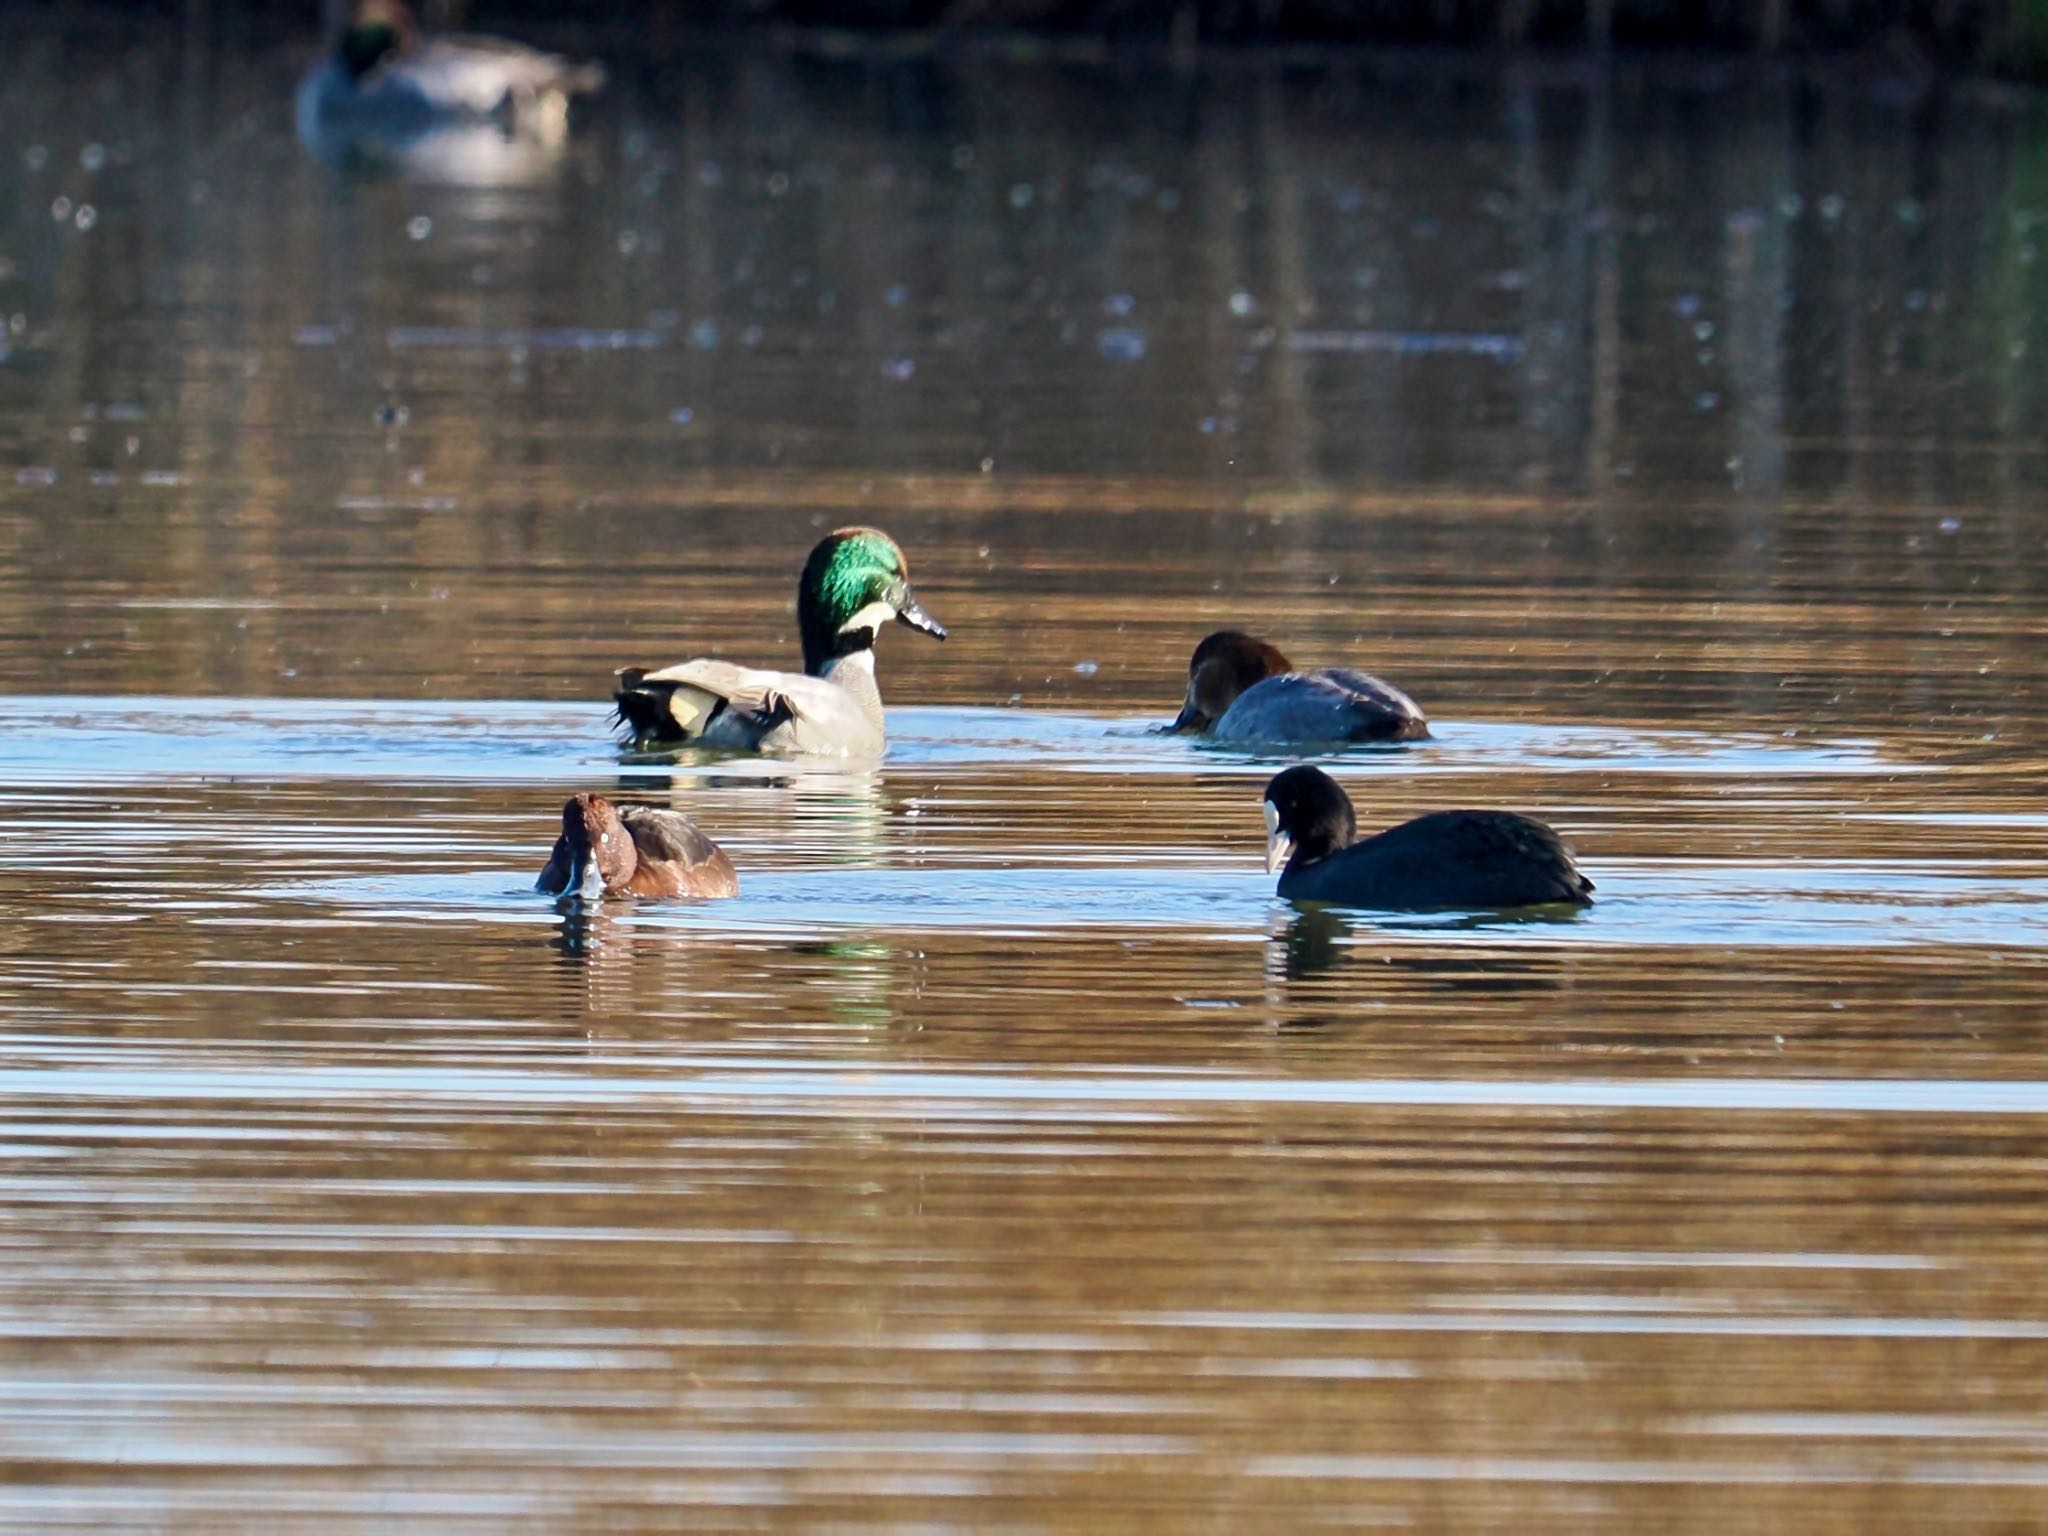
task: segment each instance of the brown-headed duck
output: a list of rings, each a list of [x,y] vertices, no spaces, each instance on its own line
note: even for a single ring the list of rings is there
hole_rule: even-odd
[[[1342,667],[1298,672],[1276,647],[1241,631],[1227,630],[1209,634],[1193,652],[1184,704],[1170,730],[1202,733],[1219,741],[1293,743],[1345,743],[1425,739],[1430,734],[1423,712],[1400,689],[1361,671]]]
[[[728,857],[688,816],[675,811],[635,805],[617,806],[598,794],[576,794],[563,807],[562,830],[535,888],[547,894],[593,900],[608,896],[719,898],[737,895],[738,881]]]

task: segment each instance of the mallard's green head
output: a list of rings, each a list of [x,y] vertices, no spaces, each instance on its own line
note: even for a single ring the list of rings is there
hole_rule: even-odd
[[[351,21],[340,37],[337,54],[343,69],[352,81],[359,81],[391,56],[403,53],[414,41],[415,28],[410,11],[396,0],[365,0],[357,8]]]
[[[909,587],[906,561],[899,546],[879,529],[854,527],[834,531],[813,548],[800,579],[798,608],[806,671],[817,676],[831,659],[871,647],[882,625],[892,619],[943,640],[947,630],[924,611]]]

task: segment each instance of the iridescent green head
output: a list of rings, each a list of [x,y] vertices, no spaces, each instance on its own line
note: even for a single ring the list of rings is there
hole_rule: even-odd
[[[798,608],[806,671],[817,676],[832,659],[872,647],[881,626],[892,619],[944,640],[947,631],[924,611],[909,587],[906,559],[895,542],[879,530],[865,526],[835,530],[813,548],[800,579]]]
[[[404,53],[414,42],[415,26],[410,11],[401,0],[362,0],[338,42],[338,59],[351,80],[359,81],[391,56]]]

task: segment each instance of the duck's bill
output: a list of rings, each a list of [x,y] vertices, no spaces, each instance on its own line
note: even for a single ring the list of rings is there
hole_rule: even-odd
[[[1206,716],[1191,703],[1186,703],[1166,730],[1173,733],[1205,730],[1208,723]]]
[[[947,639],[947,629],[925,611],[917,600],[906,593],[904,599],[898,607],[896,617],[899,622],[925,633],[941,641]]]

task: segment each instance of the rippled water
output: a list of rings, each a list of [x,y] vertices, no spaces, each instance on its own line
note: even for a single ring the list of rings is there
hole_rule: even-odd
[[[1353,59],[1314,69],[721,53],[630,61],[560,151],[477,142],[340,168],[291,139],[291,48],[103,35],[85,12],[62,28],[0,22],[19,76],[0,101],[0,1284],[0,1527],[23,1530],[841,1530],[2022,1531],[2048,1523],[2048,519],[2042,515],[2047,196],[2038,103],[1873,80]],[[1430,709],[1437,739],[1334,761],[1368,827],[1460,802],[1539,812],[1577,846],[1600,901],[1569,918],[1299,912],[1273,899],[1256,802],[1279,759],[1162,736],[1193,641],[1226,620],[1392,677]],[[861,518],[897,533],[950,642],[884,637],[889,756],[852,767],[629,753],[606,725],[610,668],[693,653],[793,658],[792,575],[818,529]],[[687,808],[732,852],[739,898],[562,913],[530,892],[567,793],[587,789]]]

